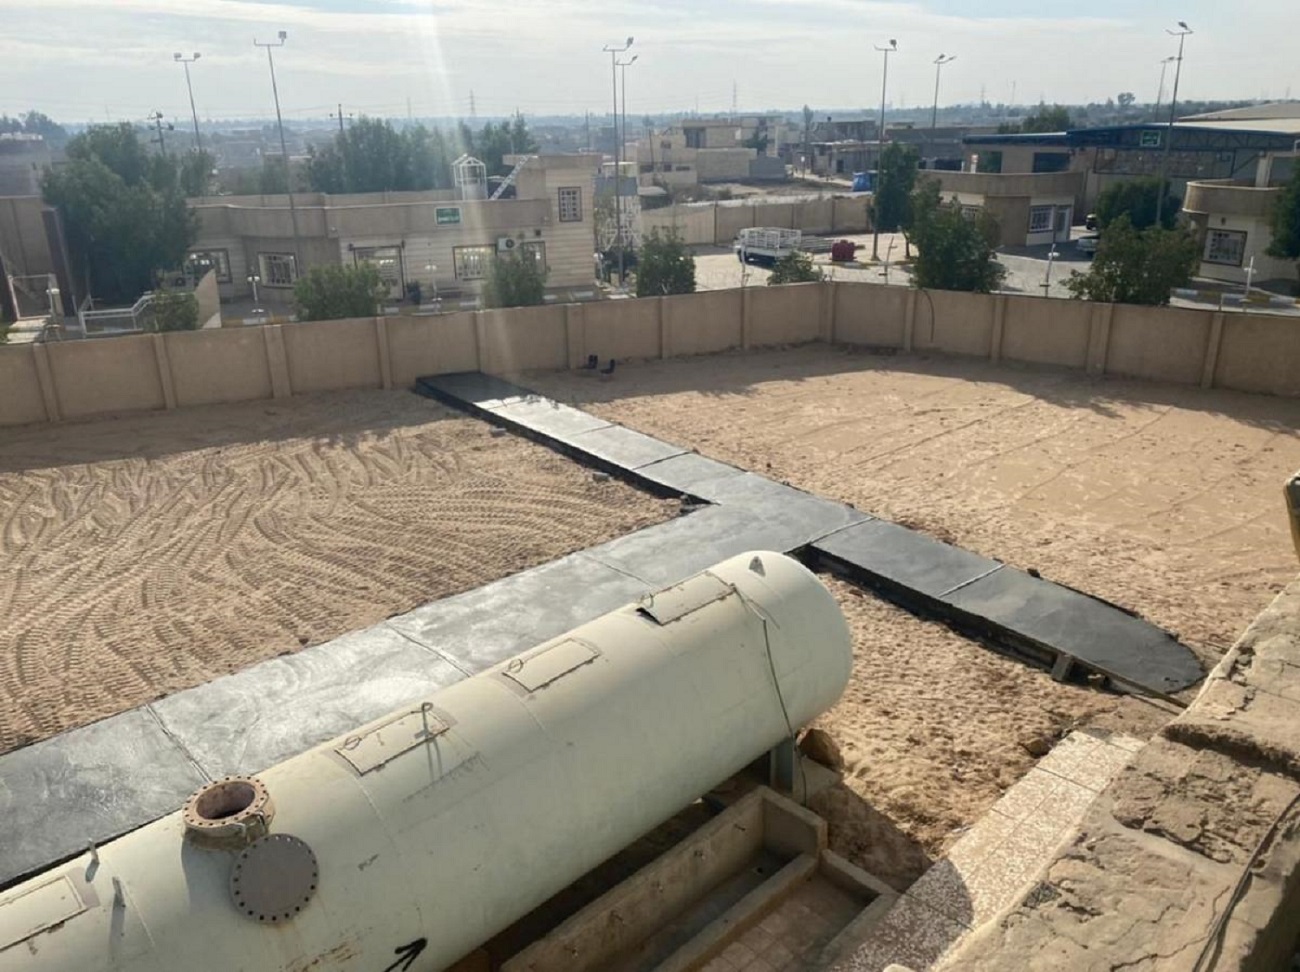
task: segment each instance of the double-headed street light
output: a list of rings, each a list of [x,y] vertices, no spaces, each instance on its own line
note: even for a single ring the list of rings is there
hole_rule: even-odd
[[[943,66],[956,60],[956,56],[949,56],[941,53],[934,62],[936,66],[936,77],[931,129],[934,130],[937,126],[937,110],[939,95],[941,70]]]
[[[876,173],[877,173],[874,187],[875,213],[873,220],[873,260],[879,260],[879,201],[883,181],[884,169],[882,165],[885,135],[885,117],[888,65],[889,54],[897,52],[897,41],[892,38],[886,46],[874,46],[876,50],[884,53],[884,67],[882,79],[882,89]]]
[[[1166,134],[1161,166],[1161,187],[1157,198],[1156,227],[1162,226],[1164,202],[1167,191],[1168,169],[1173,137],[1178,93],[1185,38],[1193,32],[1184,21],[1178,21],[1179,30],[1167,29],[1166,33],[1179,38],[1179,48],[1176,60],[1176,70],[1170,109],[1169,124]]]
[[[201,142],[199,126],[190,76],[189,65],[200,59],[201,54],[197,52],[193,53],[191,57],[187,57],[178,51],[174,56],[174,61],[182,63],[184,67],[188,93],[191,106],[195,139],[195,151],[201,150]]]
[[[615,149],[614,170],[614,188],[616,208],[617,237],[619,253],[619,278],[621,286],[625,279],[625,261],[623,241],[623,228],[620,179],[621,175],[619,134],[618,55],[627,51],[633,44],[634,38],[630,35],[623,46],[607,45],[602,50],[611,55],[611,75],[613,91],[613,120]]]

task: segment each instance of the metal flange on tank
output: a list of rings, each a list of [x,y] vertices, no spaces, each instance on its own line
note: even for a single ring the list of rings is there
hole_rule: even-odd
[[[233,903],[242,915],[267,924],[291,920],[313,898],[320,874],[315,854],[306,842],[292,835],[268,833],[275,809],[266,786],[255,777],[229,776],[201,787],[187,801],[182,811],[186,839],[196,846],[214,851],[239,850],[230,874],[230,892]]]

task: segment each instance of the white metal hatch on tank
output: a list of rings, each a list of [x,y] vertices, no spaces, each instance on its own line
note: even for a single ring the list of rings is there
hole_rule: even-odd
[[[677,586],[658,592],[249,779],[220,780],[194,796],[185,809],[0,894],[0,967],[9,972],[48,970],[139,972],[350,970],[433,972],[443,969],[783,740],[836,701],[848,680],[851,661],[849,631],[834,600],[818,579],[789,557],[760,551],[735,557]]]

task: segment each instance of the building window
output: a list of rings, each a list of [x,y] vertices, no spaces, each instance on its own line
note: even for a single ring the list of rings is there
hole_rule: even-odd
[[[455,277],[460,280],[476,280],[486,278],[491,261],[495,256],[495,247],[488,245],[462,246],[453,248],[453,260]]]
[[[391,296],[400,298],[404,293],[404,280],[401,247],[371,247],[367,248],[357,247],[354,251],[354,262],[358,265],[369,263],[375,267],[381,279],[387,286]]]
[[[979,217],[983,210],[983,207],[972,205],[961,205],[961,213],[963,217],[969,220],[973,220]]]
[[[531,259],[542,273],[546,273],[547,269],[545,242],[539,241],[523,242],[520,247],[520,260],[527,260]]]
[[[686,148],[700,149],[704,147],[704,130],[699,128],[684,129],[685,142]]]
[[[260,275],[264,286],[287,288],[292,287],[296,276],[295,269],[296,260],[294,254],[280,253],[259,253]]]
[[[582,222],[582,196],[580,188],[559,188],[558,193],[559,222]]]
[[[1051,173],[1068,171],[1071,156],[1067,153],[1045,152],[1037,152],[1033,154],[1032,167],[1033,173]]]
[[[1241,266],[1243,262],[1247,235],[1245,231],[1210,230],[1207,235],[1204,259],[1206,263],[1235,266]]]
[[[1029,227],[1028,232],[1032,234],[1037,233],[1051,232],[1053,230],[1055,207],[1051,206],[1031,207],[1029,218]]]
[[[186,273],[200,280],[210,268],[216,271],[216,279],[218,283],[230,283],[232,279],[229,261],[228,251],[224,249],[218,250],[192,251],[186,256]]]

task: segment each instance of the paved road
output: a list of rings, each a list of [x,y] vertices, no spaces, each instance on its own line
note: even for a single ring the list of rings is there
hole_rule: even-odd
[[[1065,284],[1073,272],[1087,272],[1091,261],[1071,243],[1057,244],[1058,257],[1052,261],[1049,276],[1047,246],[999,253],[999,261],[1008,271],[1002,290],[1011,293],[1069,299],[1071,295]],[[697,287],[701,291],[765,285],[769,274],[763,268],[741,265],[729,247],[695,247]],[[814,258],[830,279],[909,286],[912,281],[906,266],[887,265],[864,267],[831,266],[827,254]],[[906,251],[902,234],[883,234],[880,243],[881,257],[901,259]],[[1246,310],[1228,303],[1224,311],[1300,316],[1300,306],[1253,306]],[[1218,309],[1217,299],[1190,299],[1174,297],[1171,306],[1203,309]],[[871,235],[846,236],[860,245],[859,258],[870,257],[872,245]],[[1075,236],[1086,232],[1076,227]]]

